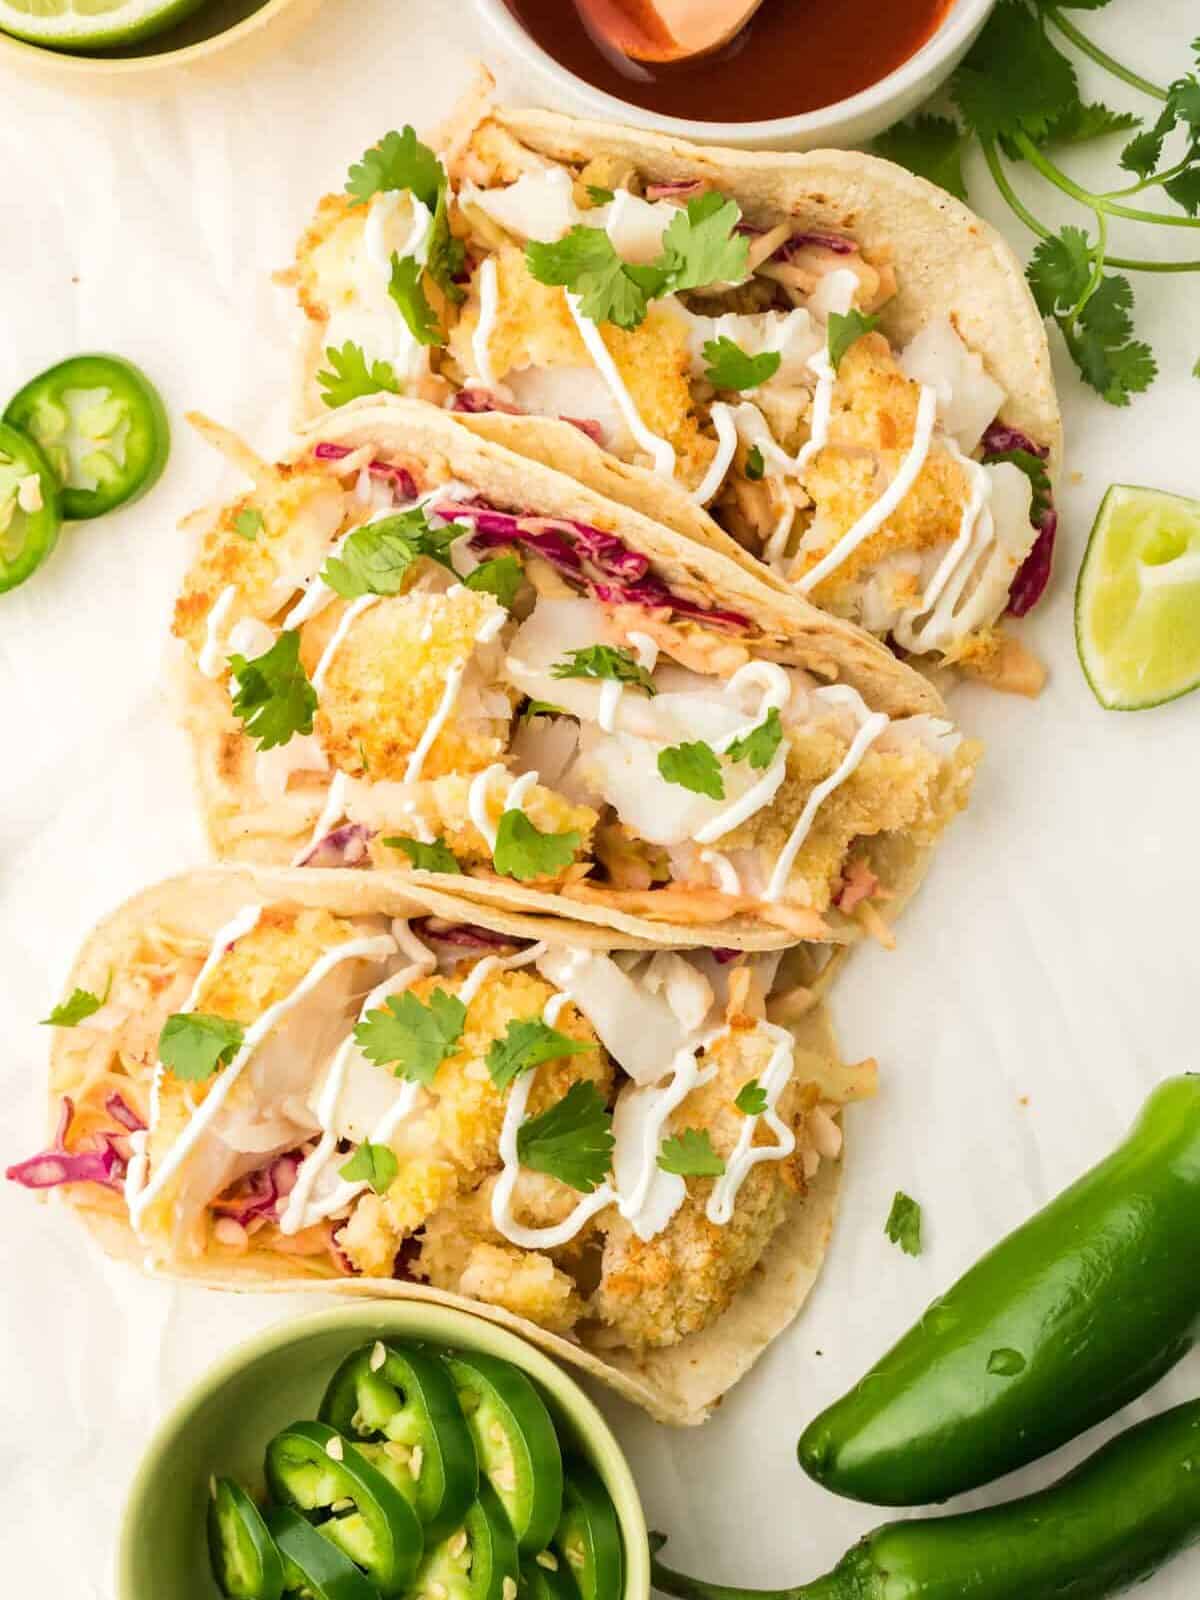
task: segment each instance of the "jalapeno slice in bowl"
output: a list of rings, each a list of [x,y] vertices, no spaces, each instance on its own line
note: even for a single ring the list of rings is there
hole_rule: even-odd
[[[516,1541],[506,1513],[490,1483],[482,1481],[478,1500],[470,1509],[462,1526],[428,1552],[405,1600],[511,1600],[518,1582],[519,1560]]]
[[[564,1486],[562,1516],[553,1538],[553,1546],[573,1575],[582,1600],[612,1600],[623,1592],[623,1550],[617,1513],[599,1474],[589,1465],[580,1461],[571,1464]]]
[[[62,485],[62,515],[68,520],[89,520],[136,499],[156,483],[165,465],[171,444],[167,414],[157,390],[137,367],[122,358],[107,354],[84,354],[56,364],[27,383],[8,403],[3,420],[30,436],[42,450]]]
[[[481,1472],[495,1490],[507,1514],[522,1553],[542,1550],[549,1542],[561,1515],[563,1483],[561,1450],[550,1414],[533,1384],[523,1372],[496,1357],[477,1352],[462,1352],[445,1357],[475,1444]]]
[[[49,555],[57,541],[62,521],[59,485],[50,464],[36,442],[15,427],[0,422],[0,593],[20,585]]]
[[[325,1538],[293,1508],[273,1505],[266,1513],[266,1526],[280,1553],[285,1593],[304,1596],[308,1600],[379,1600],[379,1591],[344,1553]]]
[[[385,1598],[401,1593],[414,1576],[423,1552],[423,1536],[415,1511],[399,1490],[335,1430],[322,1422],[299,1422],[277,1434],[267,1447],[265,1466],[268,1485],[274,1499],[308,1514],[316,1531],[362,1568]]]
[[[320,1418],[359,1446],[361,1452],[410,1500],[424,1528],[427,1543],[438,1543],[460,1526],[477,1493],[479,1473],[475,1447],[451,1375],[439,1357],[410,1346],[387,1346],[380,1341],[347,1358],[331,1379],[320,1408]]]
[[[537,1557],[527,1557],[522,1561],[518,1583],[518,1600],[580,1600],[579,1591],[568,1567],[553,1551],[540,1552]]]
[[[280,1600],[283,1590],[283,1568],[279,1552],[254,1501],[233,1479],[223,1477],[215,1480],[209,1506],[207,1529],[213,1572],[221,1592],[231,1600]]]

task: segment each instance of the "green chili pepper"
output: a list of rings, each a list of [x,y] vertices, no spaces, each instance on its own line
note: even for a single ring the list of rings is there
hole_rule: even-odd
[[[554,1547],[571,1572],[582,1600],[617,1600],[623,1589],[623,1552],[619,1522],[610,1497],[598,1473],[589,1464],[578,1462],[571,1466],[565,1481],[563,1514],[553,1540]]]
[[[493,1485],[507,1514],[522,1552],[539,1552],[549,1543],[561,1515],[563,1487],[562,1462],[558,1439],[546,1405],[525,1373],[499,1359],[479,1352],[463,1352],[446,1358],[474,1441],[482,1474]]]
[[[0,422],[0,593],[12,589],[29,577],[54,549],[61,527],[60,489],[52,468],[35,441],[15,428]]]
[[[380,1600],[379,1591],[344,1553],[325,1538],[296,1511],[289,1507],[273,1506],[266,1511],[266,1526],[279,1551],[283,1568],[283,1585],[286,1593],[301,1596],[306,1600]]]
[[[457,1529],[476,1497],[479,1479],[475,1447],[449,1371],[437,1356],[411,1347],[385,1346],[378,1342],[350,1356],[338,1369],[327,1388],[319,1413],[322,1420],[359,1444],[360,1451],[411,1501],[424,1528],[426,1543],[435,1544]],[[384,1441],[372,1446],[361,1440]]]
[[[299,1422],[278,1433],[267,1447],[265,1466],[268,1485],[274,1498],[309,1514],[317,1531],[364,1569],[385,1598],[399,1594],[413,1578],[423,1552],[423,1535],[413,1507],[385,1477],[334,1429],[321,1422]]]
[[[427,1554],[404,1600],[512,1600],[516,1590],[519,1569],[517,1545],[508,1517],[491,1485],[485,1479],[480,1485],[479,1498],[468,1512],[463,1526]]]
[[[233,1600],[280,1600],[283,1590],[283,1569],[280,1555],[255,1503],[234,1480],[223,1477],[215,1480],[208,1513],[208,1541],[214,1576],[222,1593]]]
[[[875,1504],[912,1505],[937,1502],[997,1478],[1055,1449],[1145,1392],[1193,1346],[1200,1317],[1200,1075],[1169,1079],[1153,1092],[1126,1142],[970,1269],[850,1392],[814,1420],[799,1439],[799,1461],[809,1475],[836,1493]]]
[[[3,420],[31,436],[43,450],[63,486],[62,511],[67,520],[89,520],[141,496],[156,482],[166,464],[170,441],[169,424],[160,396],[145,375],[131,363],[112,355],[91,354],[74,357],[53,366],[26,384],[8,403]]]
[[[887,1524],[866,1536],[829,1574],[811,1583],[782,1591],[755,1591],[711,1584],[675,1573],[653,1560],[653,1587],[682,1600],[965,1600],[1102,1600],[1148,1578],[1163,1562],[1200,1540],[1200,1402],[1190,1402],[1149,1420],[1116,1437],[1068,1476],[1038,1494],[973,1513]]]
[[[580,1600],[578,1589],[568,1567],[552,1552],[541,1552],[537,1557],[527,1558],[522,1562],[518,1586],[518,1600]],[[617,1595],[612,1600],[620,1600]]]

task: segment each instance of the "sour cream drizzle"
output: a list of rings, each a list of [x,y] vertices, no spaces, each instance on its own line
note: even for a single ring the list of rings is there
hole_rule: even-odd
[[[396,945],[390,934],[352,939],[326,952],[288,995],[267,1009],[245,1033],[241,1045],[232,1060],[223,1068],[203,1102],[197,1108],[148,1183],[143,1184],[145,1165],[133,1180],[133,1166],[126,1182],[126,1199],[135,1231],[149,1206],[176,1172],[221,1108],[259,1044],[315,988],[342,962],[353,959],[384,959],[395,952]],[[260,908],[255,908],[255,922]]]
[[[758,1079],[768,1102],[761,1115],[746,1116],[733,1151],[727,1161],[725,1172],[717,1178],[706,1206],[706,1217],[716,1226],[727,1225],[731,1219],[738,1192],[752,1168],[761,1162],[783,1160],[795,1150],[795,1134],[779,1117],[776,1108],[779,1097],[791,1078],[794,1067],[794,1040],[785,1028],[762,1020],[758,1026],[773,1042],[773,1050],[769,1063]],[[753,1143],[760,1120],[765,1120],[778,1141],[773,1145],[757,1145]]]
[[[884,492],[835,544],[819,562],[794,580],[796,588],[807,594],[848,558],[854,550],[881,526],[908,494],[924,464],[931,445],[937,412],[937,393],[931,386],[921,386],[912,446],[892,481]]]
[[[597,712],[597,723],[604,732],[611,733],[615,730],[616,719],[626,684],[617,679],[606,679],[601,687]],[[653,673],[658,661],[659,646],[653,638],[637,630],[629,630],[625,636],[632,647],[638,664],[649,673]]]
[[[723,402],[715,402],[711,407],[710,413],[717,435],[717,448],[701,483],[690,493],[690,497],[696,504],[704,505],[716,495],[725,479],[734,456],[738,440],[738,431],[734,420],[732,407]]]
[[[719,755],[762,723],[772,709],[782,711],[791,697],[791,683],[785,670],[775,662],[753,661],[745,664],[732,675],[725,687],[726,696],[732,696],[745,685],[757,685],[762,691],[760,702],[752,718],[716,742],[713,747]],[[775,756],[760,778],[739,798],[695,832],[695,843],[709,845],[734,829],[768,803],[782,783],[786,770],[787,746],[782,740]]]
[[[506,778],[510,776],[502,763],[495,763],[475,775],[468,792],[468,816],[494,854],[499,829],[492,821],[487,807],[488,790],[497,776]],[[501,809],[502,814],[511,810],[523,810],[527,794],[538,782],[539,773],[534,769],[510,781],[504,804]]]
[[[324,686],[324,682],[333,660],[355,622],[361,615],[379,602],[382,596],[374,593],[367,593],[353,600],[342,615],[318,662],[311,681],[314,691],[319,695]]]
[[[596,324],[581,311],[579,295],[564,290],[569,309],[590,356],[609,388],[627,426],[636,441],[652,458],[654,472],[669,479],[675,475],[676,452],[669,441],[653,433],[644,422]]]
[[[238,598],[239,591],[237,584],[230,584],[223,589],[210,610],[206,620],[205,639],[198,656],[198,666],[202,674],[213,679],[220,677],[225,670],[228,642],[224,636],[224,629],[230,613]]]
[[[343,1209],[366,1188],[365,1182],[344,1182],[318,1202],[310,1202],[314,1185],[337,1149],[336,1119],[351,1060],[358,1046],[353,1029],[340,1045],[329,1070],[315,1109],[322,1133],[319,1143],[302,1162],[278,1225],[282,1233],[291,1235]],[[388,997],[406,991],[417,978],[432,972],[436,966],[436,955],[412,934],[406,920],[397,920],[391,929],[397,944],[414,959],[412,965],[387,977],[369,993],[358,1012],[358,1022],[364,1021],[369,1011],[380,1007]],[[395,1101],[368,1136],[370,1144],[386,1143],[415,1107],[422,1085],[412,1080],[404,1080]]]
[[[495,258],[489,255],[483,260],[478,279],[480,305],[478,321],[472,337],[472,351],[480,382],[489,389],[496,390],[500,385],[490,357],[490,343],[495,330],[499,306],[497,269]]]

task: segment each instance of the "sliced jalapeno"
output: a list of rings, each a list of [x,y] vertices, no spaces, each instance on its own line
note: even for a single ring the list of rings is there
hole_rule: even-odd
[[[54,471],[36,442],[16,428],[0,422],[0,593],[13,588],[25,580],[46,559],[57,541],[61,525],[60,491]]]
[[[541,1551],[549,1542],[561,1515],[563,1482],[561,1452],[549,1412],[527,1375],[500,1359],[477,1352],[463,1352],[446,1358],[473,1438],[483,1476],[492,1484],[507,1514],[522,1552]]]
[[[266,1511],[266,1526],[281,1556],[284,1592],[312,1600],[380,1600],[379,1591],[344,1553],[326,1539],[296,1511],[287,1506],[273,1506]]]
[[[414,1575],[423,1553],[423,1535],[413,1507],[386,1478],[334,1429],[321,1422],[299,1422],[280,1432],[267,1446],[265,1470],[272,1497],[307,1513],[315,1529],[364,1569],[385,1598],[399,1594]]]
[[[518,1554],[516,1541],[506,1513],[490,1483],[482,1481],[478,1501],[471,1507],[462,1526],[428,1553],[405,1600],[513,1600],[518,1579]]]
[[[360,1452],[412,1502],[430,1545],[443,1539],[460,1526],[477,1493],[479,1474],[475,1447],[450,1374],[439,1358],[416,1348],[374,1344],[348,1358],[334,1374],[321,1405],[320,1418],[358,1445]]]
[[[223,1477],[214,1481],[208,1513],[207,1531],[213,1574],[222,1593],[233,1600],[280,1600],[283,1590],[283,1571],[281,1557],[254,1501],[234,1480]]]
[[[535,1557],[523,1559],[518,1582],[518,1600],[580,1600],[579,1591],[569,1568],[553,1551],[544,1551]]]
[[[62,485],[62,512],[67,521],[92,519],[144,494],[160,476],[169,453],[170,435],[165,408],[155,388],[139,369],[121,358],[105,354],[87,354],[65,360],[32,379],[9,401],[3,420],[30,435],[42,449]]]
[[[553,1539],[554,1548],[570,1568],[582,1600],[619,1600],[623,1585],[623,1550],[619,1523],[615,1509],[599,1474],[586,1462],[573,1462],[564,1484],[562,1516]]]

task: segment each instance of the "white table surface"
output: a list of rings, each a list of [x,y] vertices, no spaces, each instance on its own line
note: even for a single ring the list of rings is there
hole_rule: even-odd
[[[1200,494],[1200,287],[1194,277],[1138,279],[1138,330],[1154,344],[1163,371],[1150,394],[1117,411],[1084,391],[1056,349],[1070,448],[1056,580],[1025,632],[1051,665],[1051,683],[1038,704],[960,690],[955,709],[989,749],[968,816],[953,827],[893,954],[863,952],[836,993],[836,1011],[846,1055],[877,1054],[883,1067],[879,1099],[850,1113],[850,1166],[840,1227],[811,1305],[703,1430],[680,1435],[605,1401],[638,1473],[651,1525],[670,1531],[675,1564],[727,1581],[782,1584],[815,1576],[882,1515],[823,1494],[799,1473],[793,1443],[806,1420],[852,1381],[975,1256],[1112,1147],[1157,1079],[1197,1064],[1200,697],[1136,717],[1102,713],[1079,673],[1072,638],[1072,582],[1099,497],[1113,479]],[[181,419],[200,407],[268,449],[283,443],[290,314],[267,274],[285,263],[315,200],[386,127],[434,121],[468,79],[473,55],[495,52],[466,1],[331,0],[315,25],[255,76],[155,100],[83,101],[8,77],[0,86],[0,282],[4,287],[0,391],[77,349],[114,348],[144,364],[163,389],[177,427],[171,466],[154,495],[125,514],[66,531],[56,556],[27,586],[0,599],[0,966],[2,1162],[31,1154],[43,1138],[45,1033],[35,1025],[58,997],[73,950],[98,915],[145,882],[204,859],[185,779],[185,752],[164,708],[158,673],[170,605],[187,553],[176,519],[232,482]],[[163,1408],[232,1343],[317,1301],[228,1297],[147,1280],[96,1258],[64,1214],[0,1183],[0,1486],[9,1592],[110,1600],[113,1540],[126,1482]],[[1132,0],[1079,19],[1161,81],[1181,70],[1195,23],[1193,0],[1157,0],[1149,28]],[[929,1244],[915,1262],[886,1241],[882,1223],[898,1186],[923,1202]],[[1200,1363],[1193,1355],[1134,1415],[1197,1393]],[[1179,1600],[1194,1593],[1200,1557],[1148,1585],[1147,1600]],[[1029,241],[974,170],[976,201],[1024,253]],[[1080,1444],[1004,1485],[1004,1493],[1046,1482],[1086,1452]],[[1087,88],[1132,107],[1137,97],[1088,73]],[[1105,166],[1088,154],[1072,163],[1084,176]]]

